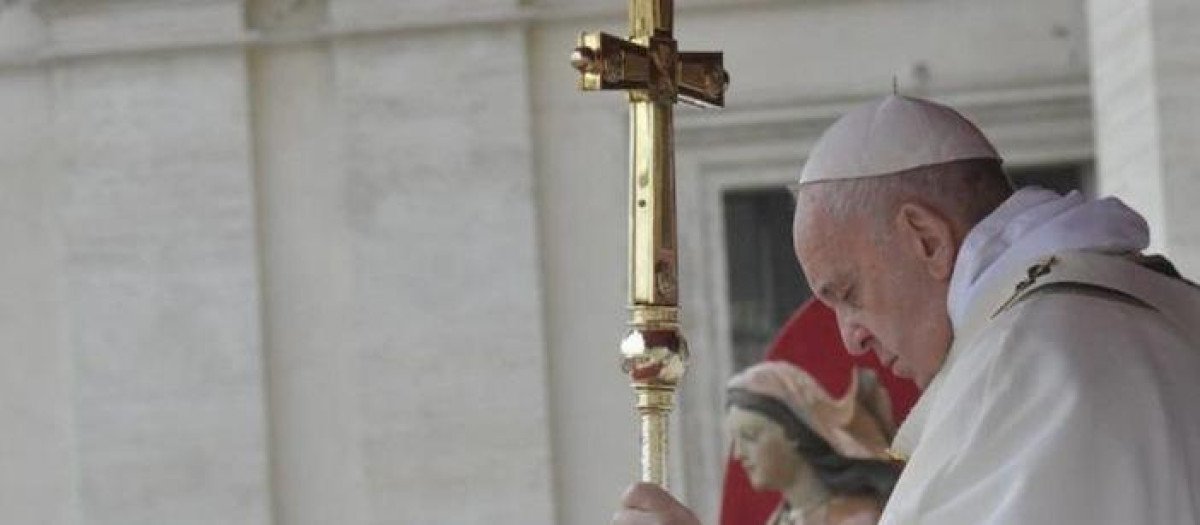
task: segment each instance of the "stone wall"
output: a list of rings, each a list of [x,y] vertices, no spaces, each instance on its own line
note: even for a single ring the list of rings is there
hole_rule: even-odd
[[[1194,201],[1200,193],[1200,151],[1195,147],[1200,137],[1200,38],[1194,28],[1200,21],[1200,7],[1192,2],[1169,0],[1147,0],[1125,1],[1091,0],[1087,3],[1091,34],[1092,76],[1096,121],[1098,180],[1102,193],[1118,195],[1146,214],[1152,230],[1152,249],[1169,255],[1188,276],[1200,275],[1200,221],[1196,217]]]
[[[622,95],[577,92],[567,58],[580,29],[625,33],[625,2],[581,0],[16,0],[0,8],[0,275],[0,501],[0,522],[40,524],[604,524],[636,471],[637,444],[631,393],[618,369],[617,345],[625,329],[627,117]],[[1197,241],[1187,202],[1195,183],[1192,58],[1191,8],[1175,0],[1145,0],[1131,4],[1075,0],[996,2],[794,2],[782,0],[698,0],[678,3],[677,33],[684,50],[722,49],[734,80],[726,111],[678,110],[681,269],[687,333],[697,357],[681,396],[671,474],[674,489],[713,523],[724,447],[720,430],[721,386],[729,368],[720,194],[727,189],[783,184],[792,178],[817,132],[848,105],[899,88],[962,106],[991,134],[1014,166],[1099,160],[1098,188],[1125,196],[1150,217],[1161,247],[1194,269]],[[1091,136],[1093,107],[1099,124],[1095,150]]]
[[[0,418],[15,429],[3,436],[0,520],[17,523],[314,523],[552,523],[554,518],[525,43],[522,27],[489,24],[457,31],[377,30],[367,19],[410,20],[394,3],[261,1],[140,1],[17,3],[0,17],[4,33],[0,88],[5,110],[0,148],[6,220],[0,234],[18,256],[4,259],[6,367]]]

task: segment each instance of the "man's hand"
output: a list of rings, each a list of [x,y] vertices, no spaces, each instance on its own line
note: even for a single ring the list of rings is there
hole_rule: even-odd
[[[646,483],[639,483],[630,487],[626,492],[621,501],[621,508],[614,516],[612,525],[699,525],[699,521],[692,512],[681,504],[668,493],[657,485]]]

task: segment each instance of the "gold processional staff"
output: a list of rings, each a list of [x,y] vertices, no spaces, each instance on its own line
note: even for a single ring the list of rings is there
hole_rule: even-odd
[[[571,63],[580,73],[579,86],[583,91],[621,90],[628,91],[631,129],[630,173],[629,274],[630,330],[620,345],[623,370],[630,376],[641,426],[641,480],[664,486],[667,454],[667,422],[678,384],[686,369],[687,347],[679,325],[677,253],[673,137],[673,106],[678,100],[701,107],[722,107],[729,80],[720,52],[679,52],[673,36],[673,0],[629,0],[631,36],[628,40],[602,33],[581,33]]]

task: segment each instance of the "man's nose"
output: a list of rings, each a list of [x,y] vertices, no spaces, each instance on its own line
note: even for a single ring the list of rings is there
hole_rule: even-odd
[[[868,331],[862,326],[852,322],[843,322],[839,315],[839,330],[845,347],[850,354],[856,356],[865,354],[868,350],[865,346],[870,336]]]

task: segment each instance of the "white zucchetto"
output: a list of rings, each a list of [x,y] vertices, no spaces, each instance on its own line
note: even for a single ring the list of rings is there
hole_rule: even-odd
[[[956,161],[979,159],[1002,160],[990,142],[975,125],[951,108],[925,100],[897,95],[892,95],[856,108],[837,120],[822,136],[813,148],[801,174],[800,184],[823,181],[863,178],[889,174],[926,166]]]

